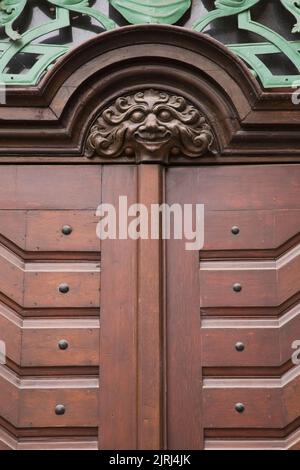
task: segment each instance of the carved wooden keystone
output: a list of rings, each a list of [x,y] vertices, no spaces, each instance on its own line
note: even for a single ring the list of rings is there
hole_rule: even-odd
[[[89,158],[97,156],[107,159],[117,158],[125,155],[138,161],[154,161],[167,162],[170,155],[183,155],[188,158],[195,158],[200,157],[213,150],[214,137],[212,129],[201,112],[198,110],[183,97],[172,95],[165,92],[152,89],[148,89],[135,94],[118,98],[115,103],[103,112],[90,132],[87,142],[85,155]]]

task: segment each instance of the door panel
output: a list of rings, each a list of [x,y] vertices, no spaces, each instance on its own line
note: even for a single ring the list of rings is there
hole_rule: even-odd
[[[274,166],[249,166],[186,168],[167,169],[167,203],[194,204],[205,204],[205,246],[197,255],[184,251],[184,244],[173,240],[167,241],[167,318],[168,444],[170,448],[201,449],[278,448],[282,449],[299,448],[300,438],[298,428],[300,419],[299,394],[299,368],[292,363],[292,342],[300,340],[299,327],[299,278],[300,266],[299,245],[300,223],[300,165],[278,165]]]
[[[1,166],[0,181],[0,192],[1,210],[84,210],[91,209],[93,212],[101,200],[101,167],[84,165],[77,166],[67,165],[5,165]]]
[[[101,201],[101,166],[44,165],[30,166],[23,165],[7,166],[3,165],[0,174],[0,339],[6,344],[6,363],[0,366],[0,444],[3,448],[22,449],[97,448],[99,421],[99,356],[100,298],[100,241],[96,235],[97,218],[95,212]],[[63,410],[57,410],[57,405],[63,405]],[[67,225],[72,230],[62,230]]]
[[[71,366],[75,364],[78,366],[99,366],[99,329],[100,323],[98,318],[90,319],[67,318],[53,319],[46,318],[36,319],[23,319],[11,309],[2,304],[0,306],[0,325],[1,337],[6,343],[6,354],[9,359],[22,367],[30,367]],[[60,341],[66,340],[68,344],[66,349],[59,348]]]
[[[233,211],[206,211],[205,244],[204,251],[225,250],[277,250],[281,253],[284,253],[286,243],[298,235],[299,235],[300,211],[294,210],[255,210]],[[234,228],[239,228],[238,234],[234,232]]]

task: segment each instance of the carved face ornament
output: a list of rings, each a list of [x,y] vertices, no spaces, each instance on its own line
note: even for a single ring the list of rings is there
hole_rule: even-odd
[[[171,95],[165,92],[150,89],[136,94],[117,99],[114,105],[104,111],[91,131],[87,144],[87,156],[90,157],[96,154],[105,158],[118,157],[124,154],[130,157],[136,157],[137,161],[165,160],[171,155],[182,154],[190,158],[201,156],[211,148],[214,138],[212,131],[205,118],[194,106],[190,104],[182,97]]]

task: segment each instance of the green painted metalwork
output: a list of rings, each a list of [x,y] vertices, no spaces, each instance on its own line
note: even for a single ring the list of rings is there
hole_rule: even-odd
[[[26,85],[36,83],[39,78],[55,59],[67,52],[68,48],[61,46],[37,45],[31,44],[33,40],[48,33],[55,31],[59,28],[69,26],[70,23],[69,12],[66,10],[58,8],[56,12],[56,19],[40,26],[33,28],[22,35],[20,40],[12,42],[4,42],[0,43],[0,47],[3,51],[0,60],[0,69],[5,71],[3,72],[1,78],[1,82],[5,84],[21,84]],[[25,53],[42,55],[41,57],[36,63],[34,67],[30,69],[26,75],[20,74],[10,74],[5,72],[11,59],[18,53]]]
[[[217,28],[215,21],[229,17],[236,17],[236,31],[245,31],[257,36],[257,42],[245,43],[225,43],[228,47],[246,63],[266,88],[291,86],[300,79],[300,39],[288,40],[272,28],[268,27],[255,15],[256,21],[253,20],[253,8],[266,5],[265,0],[215,0],[213,8],[210,12],[203,7],[199,10],[200,0],[104,0],[103,2],[86,0],[41,0],[41,5],[47,6],[47,19],[40,24],[36,24],[21,33],[16,30],[16,25],[22,25],[22,19],[37,1],[31,0],[0,0],[0,27],[6,36],[0,42],[0,83],[15,85],[29,85],[36,84],[41,77],[56,60],[70,50],[73,44],[51,44],[42,41],[51,33],[58,33],[65,28],[70,28],[74,17],[90,18],[105,30],[109,30],[117,26],[115,22],[105,14],[110,4],[130,24],[152,23],[167,24],[176,24],[190,10],[193,18],[197,18],[197,11],[205,11],[193,26],[193,30],[206,33],[209,27],[214,26],[214,32]],[[275,0],[276,4],[294,17],[296,22],[292,29],[292,34],[296,35],[300,34],[300,0]],[[284,57],[289,61],[292,67],[288,74],[275,74],[269,67],[270,60],[264,61],[264,57]],[[22,63],[22,57],[30,57],[23,69],[18,70],[18,62]],[[49,6],[53,7],[50,15]]]
[[[202,32],[215,20],[223,17],[237,15],[239,29],[254,33],[263,38],[266,42],[259,43],[233,44],[226,44],[230,49],[244,60],[251,68],[255,76],[258,76],[263,84],[265,88],[284,87],[291,87],[300,77],[300,41],[289,41],[276,32],[272,30],[264,25],[252,20],[251,13],[251,8],[262,0],[217,0],[215,3],[215,10],[208,13],[192,26],[197,31]],[[265,55],[270,54],[282,54],[289,59],[299,73],[291,75],[274,75],[261,58]],[[295,17],[297,22],[292,31],[294,33],[300,32],[300,0],[280,0],[282,5]]]
[[[300,31],[300,1],[298,0],[281,0],[281,2],[286,9],[294,16],[296,20],[296,24],[294,26],[292,30],[293,33],[299,33]]]
[[[20,15],[23,11],[26,5],[27,0],[4,0],[0,2],[0,25],[4,25],[6,34],[13,40],[20,39],[20,35],[11,28],[14,22]]]
[[[107,31],[116,27],[116,23],[104,15],[104,14],[97,10],[89,6],[89,0],[47,0],[52,4],[58,7],[64,8],[74,12],[76,12],[90,16],[97,20]]]
[[[145,0],[141,1],[135,0],[110,0],[111,5],[123,15],[129,23],[134,24],[147,23],[170,24],[176,23],[188,10],[191,5],[191,0]]]
[[[22,14],[27,2],[26,0],[4,0],[0,2],[0,26],[3,26],[9,39],[0,42],[0,49],[2,52],[0,59],[0,84],[31,85],[36,83],[53,62],[68,51],[70,47],[57,45],[41,44],[35,44],[36,40],[52,32],[59,31],[64,28],[70,26],[70,12],[76,12],[90,16],[95,19],[106,29],[112,29],[117,25],[102,13],[88,6],[88,0],[48,0],[48,3],[55,5],[55,19],[30,29],[21,35],[12,29],[13,23]],[[36,63],[24,74],[12,74],[8,72],[10,61],[18,54],[33,54],[37,59]]]
[[[194,30],[201,32],[210,24],[217,19],[223,17],[237,15],[242,12],[249,9],[261,0],[216,0],[215,3],[215,10],[211,11],[206,15],[198,20],[193,26]]]

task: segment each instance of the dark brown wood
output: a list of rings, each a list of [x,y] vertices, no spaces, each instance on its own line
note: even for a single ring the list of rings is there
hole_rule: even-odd
[[[23,319],[8,307],[0,305],[0,314],[1,338],[6,343],[7,347],[6,353],[7,359],[22,367],[77,366],[99,366],[99,321],[96,319],[47,319]],[[59,350],[59,342],[63,339],[68,342],[68,348],[65,350]]]
[[[162,348],[163,304],[164,300],[163,293],[163,253],[161,240],[139,240],[138,247],[138,382],[138,448],[152,450],[161,449],[163,445],[162,426],[163,419],[162,398]],[[151,214],[151,204],[161,203],[162,193],[162,171],[159,165],[141,165],[138,170],[138,197],[139,203],[145,205]]]
[[[101,200],[101,171],[100,167],[91,167],[86,165],[78,166],[49,166],[51,165],[40,166],[24,165],[16,166],[2,165],[0,175],[0,190],[1,210],[13,209],[14,210],[22,209],[33,210],[80,210],[86,209],[95,210]]]
[[[96,222],[95,211],[101,200],[101,167],[27,166],[1,166],[0,208],[1,212],[0,231],[1,235],[0,262],[1,295],[0,310],[0,339],[6,343],[6,364],[0,366],[0,386],[2,401],[0,408],[1,423],[0,430],[0,440],[2,448],[73,448],[95,448],[98,428],[99,386],[98,374],[99,358],[100,255],[100,242],[96,235]],[[72,221],[72,233],[66,236],[62,232],[62,226]],[[33,432],[33,440],[20,444],[28,429]],[[60,416],[55,413],[55,407],[60,404],[65,406],[66,412]],[[69,284],[69,291],[65,294],[59,292],[60,284]],[[40,428],[48,430],[43,444],[39,439],[41,433]],[[67,340],[68,349],[59,349],[60,340]],[[90,440],[81,439],[86,431]]]
[[[161,307],[162,303],[161,252],[161,240],[128,240],[104,240],[101,245],[102,253],[101,335],[100,346],[100,353],[102,360],[100,367],[100,422],[106,423],[100,429],[100,449],[160,449],[162,445],[162,346],[161,341],[162,329]],[[161,168],[157,165],[151,166],[103,167],[103,193],[102,200],[117,207],[119,195],[128,195],[128,206],[138,202],[148,207],[160,201],[161,189]]]
[[[203,448],[202,391],[201,350],[200,319],[199,290],[199,253],[195,251],[185,251],[185,240],[171,240],[166,245],[167,286],[166,290],[167,296],[166,322],[167,348],[167,449],[184,449],[199,450]],[[180,203],[193,203],[197,200],[192,198],[196,195],[192,185],[194,172],[187,172],[184,184],[180,184],[176,176],[181,173],[171,168],[167,173],[166,190],[166,200],[169,204]]]
[[[99,443],[100,449],[136,449],[138,444],[137,411],[137,375],[138,371],[137,356],[138,341],[137,336],[137,300],[137,241],[130,240],[105,240],[101,242],[102,258],[101,262],[102,276],[100,350],[100,355],[103,361],[100,367],[100,422]],[[112,204],[117,208],[119,203],[119,195],[127,195],[129,204],[134,204],[137,200],[137,168],[133,166],[123,167],[113,167],[109,166],[103,168],[103,186],[102,201],[107,204]]]
[[[180,242],[168,241],[168,307],[167,340],[169,356],[168,369],[168,412],[169,436],[178,440],[177,445],[185,440],[180,435],[178,420],[181,413],[189,416],[190,425],[181,423],[191,449],[199,432],[204,437],[204,449],[242,448],[289,449],[299,447],[298,423],[300,410],[297,399],[299,384],[299,369],[291,361],[293,342],[298,339],[299,305],[299,240],[300,226],[299,213],[300,203],[299,166],[269,166],[265,172],[258,166],[198,168],[191,171],[187,168],[170,169],[167,173],[167,202],[172,203],[205,203],[205,230],[206,238],[204,250],[200,252],[200,262],[185,264],[191,255],[187,251],[180,259]],[[201,392],[204,401],[199,404],[203,414],[193,421],[192,417],[193,409],[197,413]],[[202,367],[203,391],[195,394]],[[198,275],[199,285],[193,284],[190,279]],[[244,412],[236,411],[237,404],[243,404]],[[237,282],[242,286],[241,291],[232,289]],[[239,227],[239,233],[232,233],[232,227]],[[173,327],[173,319],[183,322]],[[191,376],[187,386],[186,369]],[[240,351],[237,347],[238,343],[244,344]],[[198,314],[199,324],[194,322]],[[195,291],[199,296],[195,302]],[[178,247],[170,252],[177,243]]]

